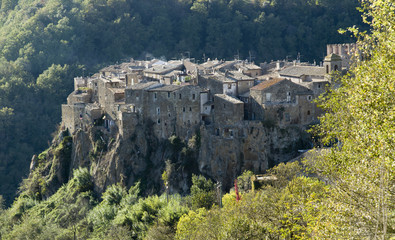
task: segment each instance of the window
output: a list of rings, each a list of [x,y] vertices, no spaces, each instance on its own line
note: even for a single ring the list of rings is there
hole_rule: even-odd
[[[228,84],[228,89],[231,89],[231,84]]]
[[[192,111],[192,109],[193,108],[189,107],[189,111]]]
[[[157,124],[160,124],[160,119],[157,119]]]
[[[223,106],[224,110],[226,107],[226,105],[224,103]]]
[[[312,96],[310,95],[307,97],[308,101],[311,101],[312,100]]]
[[[192,94],[192,99],[195,100],[195,94]]]
[[[266,93],[266,102],[271,102],[271,93]]]
[[[173,93],[174,97],[175,100],[176,98],[176,93]]]
[[[307,113],[307,115],[310,115],[310,110],[308,110]]]
[[[157,111],[157,115],[160,115],[160,108],[158,106]]]
[[[170,98],[170,92],[168,92],[168,98]]]
[[[183,112],[185,112],[185,107],[183,107]]]
[[[180,95],[179,93],[179,99],[183,98],[182,97],[181,93]]]
[[[289,122],[290,120],[290,114],[289,113],[285,113],[284,115],[285,121]]]
[[[318,88],[320,89],[321,88],[321,84],[318,84]]]
[[[287,92],[287,102],[291,102],[291,92]]]
[[[154,99],[157,99],[157,93],[154,93]]]

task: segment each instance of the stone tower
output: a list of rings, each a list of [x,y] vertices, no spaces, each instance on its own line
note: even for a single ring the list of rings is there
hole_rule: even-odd
[[[341,71],[342,69],[342,59],[339,55],[332,53],[331,54],[325,57],[324,62],[325,73],[328,74],[332,72],[333,71]]]

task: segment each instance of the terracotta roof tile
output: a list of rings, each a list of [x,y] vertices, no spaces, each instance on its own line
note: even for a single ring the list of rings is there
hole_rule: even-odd
[[[275,79],[271,79],[263,82],[251,88],[251,90],[259,90],[257,91],[263,90],[272,86],[275,84],[276,84],[286,79],[284,78],[273,78]]]

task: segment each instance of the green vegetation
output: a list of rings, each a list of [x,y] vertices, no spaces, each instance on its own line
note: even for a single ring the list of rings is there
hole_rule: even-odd
[[[393,239],[395,235],[395,170],[394,166],[395,132],[395,70],[395,10],[392,0],[363,0],[364,18],[366,23],[371,25],[371,34],[353,28],[349,29],[359,38],[361,59],[352,66],[350,74],[339,80],[342,84],[320,100],[322,105],[329,111],[315,129],[323,145],[332,147],[315,151],[303,161],[279,165],[268,171],[276,180],[260,184],[262,188],[251,191],[248,180],[252,173],[246,172],[239,176],[241,200],[237,202],[233,190],[223,196],[221,209],[215,202],[217,196],[212,181],[200,176],[192,176],[191,196],[170,195],[168,202],[165,195],[139,197],[139,182],[128,190],[120,184],[111,186],[99,197],[92,192],[92,177],[87,169],[74,170],[72,178],[49,197],[45,194],[45,182],[37,171],[51,167],[39,165],[29,179],[24,182],[20,195],[9,209],[0,209],[0,239],[7,239],[295,239]],[[39,155],[38,162],[45,163],[46,156],[52,154],[56,157],[67,159],[71,139],[65,135],[58,145]],[[221,2],[193,1],[192,10],[204,16],[210,16],[211,7]],[[169,140],[169,145],[178,151],[180,155],[187,155],[190,150],[182,141],[174,137]],[[2,107],[1,115],[4,122],[18,112]],[[169,159],[163,179],[169,181],[174,167]],[[15,2],[2,2],[2,8],[11,10]],[[271,7],[292,1],[273,1]],[[197,149],[199,139],[187,145]],[[236,6],[237,1],[230,1],[228,5]]]
[[[144,58],[147,52],[159,57],[179,58],[188,54],[201,62],[204,53],[205,58],[232,58],[236,55],[242,59],[250,58],[258,62],[274,59],[283,59],[290,55],[295,58],[300,51],[303,60],[318,61],[323,57],[326,43],[338,43],[350,41],[349,37],[337,34],[337,29],[362,23],[355,8],[359,5],[357,0],[321,0],[317,1],[303,0],[174,0],[114,0],[110,1],[76,0],[2,0],[0,12],[0,183],[0,190],[9,205],[12,200],[22,176],[26,177],[31,156],[48,147],[47,143],[60,120],[60,104],[66,101],[66,97],[72,90],[72,80],[74,76],[91,75],[101,67],[127,57]]]

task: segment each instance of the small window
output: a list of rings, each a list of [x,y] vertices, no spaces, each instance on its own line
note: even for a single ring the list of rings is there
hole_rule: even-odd
[[[161,114],[160,113],[160,108],[158,106],[157,111],[157,115]]]
[[[288,123],[290,120],[290,114],[289,113],[285,113],[284,116],[285,119]]]
[[[182,95],[180,93],[179,95],[179,99],[182,99]]]
[[[224,103],[223,106],[224,110],[226,107],[226,105]]]
[[[231,89],[231,84],[228,84],[228,89]]]
[[[321,84],[318,84],[318,88],[320,89],[321,88]]]
[[[183,107],[183,112],[185,112],[185,107]]]
[[[176,93],[173,93],[174,97],[175,100],[176,98]]]
[[[154,99],[157,99],[157,93],[154,93]]]
[[[157,124],[160,124],[160,119],[158,119],[157,122]]]
[[[310,110],[308,110],[307,113],[307,115],[310,115]]]
[[[189,107],[189,111],[192,111],[192,109],[193,108]]]
[[[192,94],[192,99],[195,100],[195,94]]]
[[[266,102],[271,102],[271,93],[266,93]]]
[[[291,102],[291,92],[287,92],[287,102]]]
[[[168,98],[170,98],[170,92],[168,92]]]
[[[307,97],[308,101],[311,101],[312,100],[312,96],[310,95]]]

